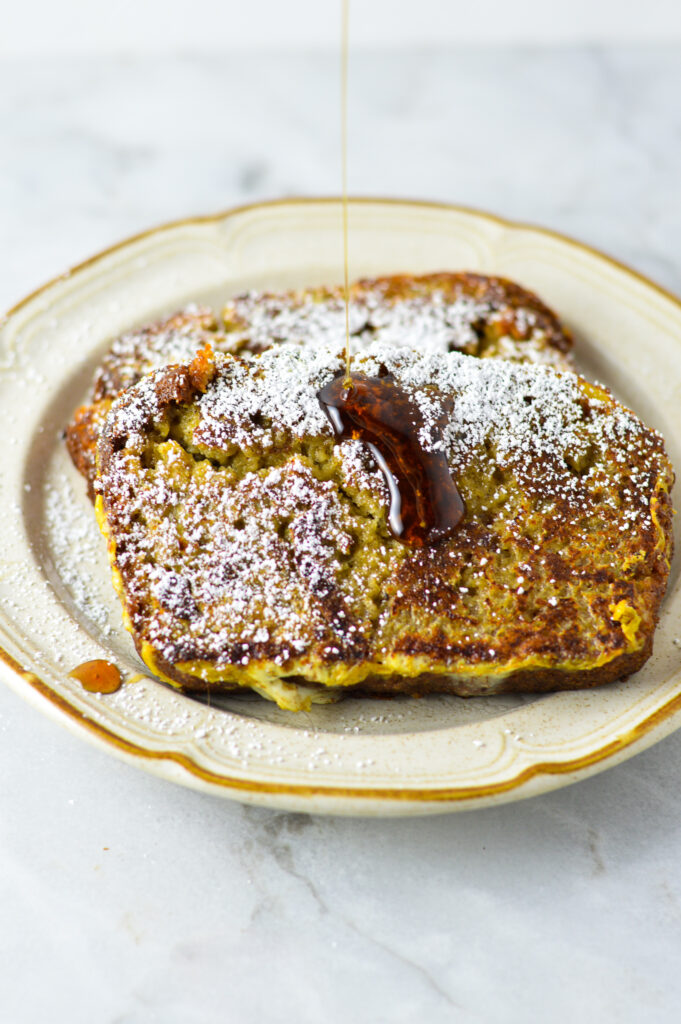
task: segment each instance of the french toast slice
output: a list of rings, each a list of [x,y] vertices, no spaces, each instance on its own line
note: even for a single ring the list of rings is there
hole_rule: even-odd
[[[571,339],[554,314],[536,296],[507,279],[468,273],[444,273],[419,276],[398,275],[358,281],[350,287],[350,324],[353,353],[376,341],[410,346],[421,351],[460,351],[486,358],[502,358],[551,365],[559,369],[572,369]],[[96,373],[90,400],[76,411],[66,430],[67,447],[74,463],[87,480],[90,497],[94,498],[95,458],[98,437],[114,396],[161,366],[189,362],[208,341],[216,352],[257,352],[286,341],[306,346],[341,342],[345,335],[345,304],[341,287],[281,292],[248,292],[227,303],[220,326],[211,311],[200,307],[189,308],[166,319],[129,332],[114,341]]]
[[[455,353],[422,353],[377,342],[355,357],[352,371],[373,376],[389,373],[424,414],[423,447],[443,445],[466,515],[452,536],[431,546],[408,548],[389,531],[387,485],[370,451],[360,440],[336,442],[316,394],[343,369],[342,348],[281,345],[250,358],[201,352],[191,364],[158,370],[115,399],[99,442],[97,508],[126,622],[142,659],[160,678],[187,691],[219,692],[248,687],[294,711],[345,693],[380,695],[438,693],[469,695],[591,687],[624,677],[640,668],[649,656],[670,566],[673,473],[661,438],[603,389],[571,373]],[[441,421],[443,402],[450,411],[439,442],[427,425]]]
[[[503,358],[521,362],[535,362],[561,369],[575,369],[571,359],[572,339],[553,312],[534,294],[508,279],[466,272],[399,275],[360,279],[349,288],[349,327],[353,353],[377,342],[412,348],[425,353],[454,351],[485,358]],[[307,345],[337,344],[345,335],[345,301],[342,287],[324,287],[285,292],[250,292],[236,297],[223,308],[224,326],[234,344],[258,353],[280,342]]]

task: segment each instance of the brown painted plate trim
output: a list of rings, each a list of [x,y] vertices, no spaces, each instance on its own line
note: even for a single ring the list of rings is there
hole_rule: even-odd
[[[537,776],[570,774],[594,765],[614,755],[637,741],[681,709],[681,694],[678,694],[636,726],[596,751],[567,761],[547,761],[528,766],[515,776],[503,782],[478,786],[415,788],[386,788],[319,786],[291,783],[274,783],[228,776],[203,768],[188,756],[169,750],[150,750],[119,736],[74,707],[35,674],[26,670],[0,646],[0,660],[61,712],[96,736],[125,754],[148,761],[172,761],[202,781],[236,791],[307,797],[322,797],[424,802],[458,802],[500,795],[518,788]]]

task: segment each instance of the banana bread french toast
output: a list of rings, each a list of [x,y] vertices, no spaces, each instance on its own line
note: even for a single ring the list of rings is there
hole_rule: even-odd
[[[571,339],[554,314],[535,295],[506,279],[469,273],[445,273],[420,276],[401,275],[361,280],[350,287],[350,323],[353,353],[376,341],[409,346],[423,352],[456,350],[485,358],[505,358],[523,362],[535,362],[571,370]],[[345,335],[345,308],[342,288],[312,288],[286,292],[251,292],[238,296],[225,306],[221,326],[210,310],[192,307],[169,318],[129,332],[114,341],[97,371],[90,400],[76,411],[66,430],[67,446],[74,463],[87,480],[90,497],[94,498],[96,442],[114,397],[148,373],[165,365],[189,362],[208,341],[217,352],[257,352],[286,341],[305,346],[339,342]]]
[[[97,510],[128,627],[144,662],[161,678],[188,691],[218,692],[247,687],[292,710],[343,694],[448,693],[464,695],[590,687],[619,679],[639,669],[649,656],[672,553],[670,488],[674,477],[662,439],[601,387],[551,368],[472,358],[457,352],[422,353],[378,342],[354,357],[353,373],[390,374],[434,423],[445,400],[451,406],[441,443],[424,431],[423,446],[442,443],[466,510],[455,534],[431,546],[408,548],[388,530],[386,482],[362,441],[336,442],[316,395],[342,368],[342,348],[281,345],[249,358],[200,352],[191,364],[156,370],[114,400],[99,442]]]

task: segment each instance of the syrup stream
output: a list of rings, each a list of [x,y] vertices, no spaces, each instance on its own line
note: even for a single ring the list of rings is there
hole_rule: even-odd
[[[464,504],[452,478],[444,451],[424,451],[419,439],[424,420],[417,405],[389,374],[372,377],[351,374],[349,315],[348,202],[347,187],[347,111],[349,0],[342,0],[341,17],[341,149],[345,322],[345,371],[317,393],[317,397],[329,420],[338,441],[349,438],[364,441],[385,479],[389,493],[388,525],[392,534],[406,544],[417,547],[438,542],[453,533],[464,514]],[[439,426],[444,424],[446,414],[444,408]]]
[[[342,0],[342,42],[341,65],[341,140],[342,162],[342,207],[343,229],[344,268],[345,329],[346,333],[345,346],[345,385],[351,388],[349,312],[348,219],[347,183],[347,97],[348,63],[349,7],[349,0]]]

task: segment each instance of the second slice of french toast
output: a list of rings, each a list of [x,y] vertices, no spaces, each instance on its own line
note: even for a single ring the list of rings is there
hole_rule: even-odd
[[[484,358],[503,358],[572,370],[571,350],[572,340],[553,312],[531,292],[504,278],[468,273],[443,273],[418,276],[400,275],[360,280],[350,288],[350,322],[352,351],[356,352],[376,342],[409,347],[424,353],[458,351]],[[220,324],[210,310],[194,307],[122,335],[113,341],[96,372],[90,399],[76,411],[66,430],[67,446],[74,463],[87,480],[90,497],[94,498],[96,442],[114,397],[148,373],[163,366],[189,362],[208,342],[215,352],[257,353],[280,343],[294,343],[306,347],[341,342],[345,335],[345,303],[341,287],[278,292],[249,292],[236,297],[226,304]]]

